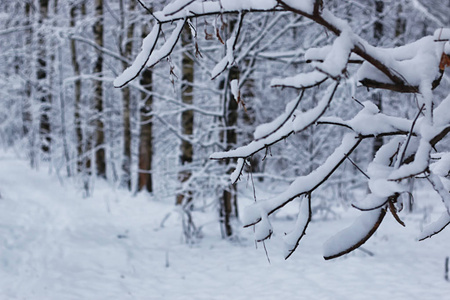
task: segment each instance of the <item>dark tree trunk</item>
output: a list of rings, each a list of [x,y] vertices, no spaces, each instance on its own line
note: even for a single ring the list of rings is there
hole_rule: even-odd
[[[39,17],[38,21],[41,28],[38,34],[38,45],[37,70],[38,90],[40,98],[40,119],[39,130],[41,142],[41,150],[47,153],[50,151],[51,139],[51,127],[50,123],[51,105],[51,92],[48,87],[47,57],[46,40],[42,27],[48,17],[49,7],[49,0],[39,0]]]
[[[94,129],[95,127],[95,148],[96,170],[98,176],[102,177],[106,177],[105,149],[104,144],[104,132],[103,109],[103,84],[102,80],[94,80],[94,95],[95,111],[96,115]],[[93,28],[94,38],[96,45],[102,48],[104,44],[103,37],[103,0],[94,0],[95,14],[95,22]],[[98,50],[96,61],[94,65],[93,73],[99,77],[103,77],[103,54]]]
[[[122,164],[123,173],[122,184],[131,190],[131,141],[132,137],[131,132],[130,103],[132,94],[129,87],[125,87],[122,89],[123,107],[123,115],[124,137],[124,147],[123,152],[124,156]],[[123,0],[120,1],[121,7],[122,32],[125,37],[125,44],[121,55],[126,58],[130,58],[132,53],[133,47],[134,26],[134,22],[126,22],[125,15],[125,9],[123,4]],[[128,13],[132,13],[134,10],[136,5],[136,1],[131,0],[127,9]],[[123,63],[123,69],[127,67],[127,63]]]
[[[181,36],[181,40],[183,49],[182,60],[182,68],[181,99],[184,104],[189,105],[193,105],[193,93],[194,71],[194,62],[192,58],[192,51],[188,50],[192,48],[193,45],[192,40],[192,35],[189,26],[186,24]],[[181,129],[182,135],[186,138],[181,141],[180,152],[180,158],[181,170],[178,174],[178,179],[181,185],[191,178],[192,174],[188,166],[193,160],[193,146],[189,139],[193,136],[194,114],[193,110],[187,109],[182,112],[181,119]],[[188,203],[192,201],[192,192],[188,187],[187,191],[183,188],[176,198],[176,204],[179,205],[184,203]]]
[[[87,163],[85,158],[83,158],[83,135],[81,126],[81,97],[82,83],[79,77],[81,74],[80,67],[78,60],[78,53],[75,40],[71,38],[70,42],[71,54],[71,58],[73,70],[75,77],[78,77],[74,83],[74,102],[75,110],[74,114],[75,126],[76,141],[77,157],[77,172],[80,173],[86,170]],[[81,9],[75,5],[70,8],[70,27],[73,28],[75,27],[77,18],[77,12]]]
[[[26,82],[25,95],[23,102],[22,118],[23,130],[23,135],[28,137],[29,141],[33,138],[27,135],[32,134],[32,116],[30,99],[31,97],[31,86],[29,82]],[[25,17],[24,26],[31,25],[31,3],[26,2],[24,7],[25,13]],[[31,28],[25,32],[26,36],[25,37],[25,49],[30,49],[32,43],[33,29]],[[19,64],[17,67],[20,68]]]
[[[237,190],[236,185],[230,185],[224,189],[220,200],[219,198],[221,211],[220,212],[222,227],[222,232],[226,238],[232,236],[233,232],[231,224],[231,220],[233,216],[237,216]],[[235,127],[237,126],[238,114],[238,104],[234,98],[230,89],[226,98],[225,124],[226,128],[224,134],[226,149],[229,150],[236,146],[237,142],[237,133]],[[239,69],[235,66],[230,69],[227,84],[233,80],[239,79]],[[236,163],[236,160],[225,160],[224,162],[227,166],[231,163]],[[233,215],[233,207],[235,211]]]
[[[145,69],[142,73],[140,83],[147,92],[142,93],[142,97],[143,104],[140,110],[140,118],[141,124],[140,133],[139,156],[139,164],[138,189],[142,190],[144,189],[149,192],[153,192],[153,183],[151,171],[152,169],[153,147],[153,122],[151,114],[153,105],[152,84],[152,78],[153,72],[149,69]],[[148,34],[147,27],[143,25],[142,34],[142,39]]]

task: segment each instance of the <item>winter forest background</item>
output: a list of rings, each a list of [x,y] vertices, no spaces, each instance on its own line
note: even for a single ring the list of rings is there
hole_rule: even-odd
[[[449,265],[450,181],[450,116],[450,0],[336,0],[260,1],[26,0],[2,1],[0,10],[0,299],[244,299],[285,297],[307,299],[445,299],[450,294]]]

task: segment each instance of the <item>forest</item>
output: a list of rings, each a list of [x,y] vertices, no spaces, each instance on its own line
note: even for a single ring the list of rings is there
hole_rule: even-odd
[[[0,3],[0,267],[0,297],[4,299],[239,299],[294,297],[300,284],[306,299],[359,299],[367,292],[370,299],[443,299],[450,291],[449,274],[450,164],[450,0],[171,0],[14,0]],[[402,281],[400,291],[388,284],[394,280]],[[349,288],[341,282],[355,282]]]

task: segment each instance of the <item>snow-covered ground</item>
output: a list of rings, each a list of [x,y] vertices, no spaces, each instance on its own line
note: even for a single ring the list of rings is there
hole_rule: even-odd
[[[26,162],[11,155],[0,152],[0,299],[62,300],[69,299],[203,299],[207,300],[274,299],[450,299],[450,282],[444,280],[444,258],[450,255],[450,228],[429,240],[419,243],[415,239],[425,222],[423,214],[417,213],[404,217],[408,227],[402,228],[389,216],[373,238],[363,248],[373,252],[373,256],[358,250],[348,256],[332,261],[324,261],[322,257],[322,245],[333,233],[351,223],[357,213],[348,210],[339,220],[312,223],[296,253],[288,260],[284,262],[281,239],[276,235],[266,244],[270,259],[270,264],[261,245],[256,250],[251,230],[241,229],[239,241],[229,242],[221,240],[217,221],[204,226],[204,239],[191,247],[182,242],[179,217],[171,204],[153,199],[144,194],[133,197],[123,191],[113,189],[105,183],[97,183],[93,198],[82,198],[82,193],[68,180],[62,184],[44,168],[40,171],[30,170]],[[288,229],[294,221],[279,216],[273,221],[274,227]],[[198,217],[206,223],[214,216],[210,214]],[[161,221],[171,212],[170,216],[161,229]],[[434,219],[439,216],[437,211],[429,215]]]

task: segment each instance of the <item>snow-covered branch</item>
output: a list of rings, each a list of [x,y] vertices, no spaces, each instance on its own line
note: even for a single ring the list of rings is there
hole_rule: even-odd
[[[388,137],[368,166],[366,175],[370,191],[368,195],[352,205],[363,212],[353,225],[333,237],[325,244],[324,253],[325,259],[335,258],[356,249],[371,237],[389,210],[399,223],[403,224],[397,214],[397,206],[400,194],[406,191],[404,181],[423,174],[441,197],[446,208],[446,212],[436,225],[425,230],[421,238],[429,237],[443,229],[450,221],[450,205],[448,177],[450,164],[447,153],[443,154],[440,161],[431,168],[431,158],[437,146],[450,132],[450,96],[439,103],[432,91],[440,84],[445,68],[450,65],[450,29],[438,29],[433,36],[427,36],[409,44],[394,48],[383,48],[372,45],[353,30],[348,22],[335,16],[326,6],[326,2],[321,0],[240,0],[218,1],[176,0],[154,15],[157,23],[143,43],[142,49],[132,66],[116,79],[115,86],[122,87],[135,78],[146,67],[151,67],[171,54],[179,39],[183,27],[188,20],[212,15],[235,14],[240,16],[238,22],[225,42],[223,54],[210,74],[213,79],[232,66],[240,63],[252,54],[251,64],[255,63],[255,57],[266,59],[284,57],[285,52],[274,53],[266,50],[267,44],[258,50],[257,46],[279,20],[273,17],[266,27],[244,47],[241,32],[245,14],[273,12],[280,14],[292,13],[300,19],[308,19],[336,35],[333,42],[320,48],[300,49],[291,55],[305,54],[305,61],[310,63],[314,70],[293,75],[285,74],[272,79],[271,87],[287,87],[299,89],[298,96],[287,104],[284,112],[274,118],[271,122],[258,126],[250,143],[232,150],[213,153],[211,159],[237,159],[237,168],[231,175],[232,182],[236,182],[243,171],[247,159],[294,134],[315,126],[319,124],[341,128],[345,133],[341,143],[324,162],[313,171],[294,180],[286,190],[272,198],[256,202],[245,210],[243,221],[246,227],[255,225],[255,237],[258,242],[264,240],[273,234],[269,216],[296,198],[301,197],[301,207],[295,227],[285,238],[286,247],[285,258],[289,257],[297,247],[311,219],[311,206],[314,201],[313,192],[328,180],[363,140],[378,137]],[[330,105],[339,92],[340,84],[349,78],[355,79],[365,87],[389,90],[395,92],[416,94],[418,110],[413,119],[385,114],[371,101],[362,102],[363,109],[346,121],[329,111]],[[327,85],[316,104],[307,110],[301,107],[307,90],[323,85]],[[171,23],[177,24],[169,38],[161,42],[161,31]],[[238,80],[231,84],[232,94],[239,99]],[[277,32],[272,40],[279,38]],[[350,62],[359,64],[350,67]],[[158,50],[156,44],[163,44]]]

